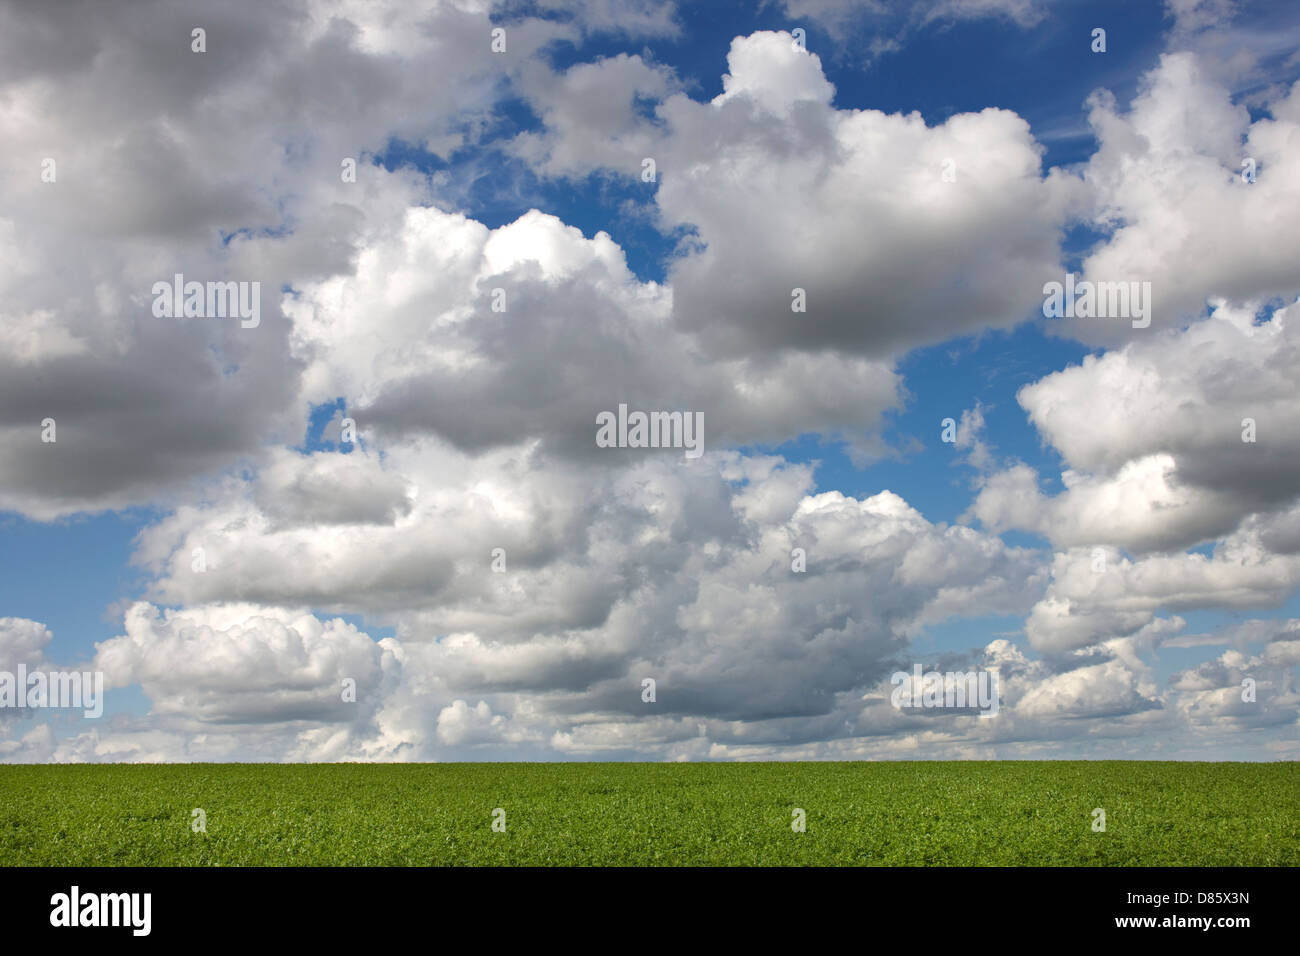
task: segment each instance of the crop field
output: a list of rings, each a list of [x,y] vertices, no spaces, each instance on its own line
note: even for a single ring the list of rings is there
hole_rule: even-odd
[[[636,763],[436,764],[240,764],[0,766],[0,865],[132,866],[291,865],[948,865],[1300,865],[1300,764],[1118,762],[968,762],[656,764]],[[1105,810],[1105,831],[1094,830],[1095,809]],[[806,812],[806,831],[796,832],[797,809]]]

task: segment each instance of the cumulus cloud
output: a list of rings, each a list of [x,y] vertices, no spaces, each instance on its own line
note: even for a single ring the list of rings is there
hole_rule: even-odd
[[[1294,668],[1300,661],[1300,639],[1296,638],[1297,626],[1293,620],[1284,635],[1268,643],[1258,655],[1249,655],[1237,650],[1226,650],[1220,657],[1174,675],[1170,685],[1181,692],[1178,705],[1185,719],[1202,733],[1224,734],[1251,728],[1300,723],[1300,691],[1296,689]]]
[[[398,225],[360,254],[355,271],[304,285],[286,310],[295,325],[294,351],[306,363],[306,397],[313,402],[352,395],[358,428],[386,440],[433,434],[470,453],[536,440],[542,453],[606,461],[611,456],[595,442],[597,415],[626,403],[630,409],[699,412],[705,417],[705,447],[782,439],[805,431],[863,441],[898,398],[898,377],[889,363],[858,356],[785,349],[748,357],[720,357],[705,349],[699,337],[672,322],[673,291],[656,283],[639,281],[628,270],[623,252],[604,232],[587,239],[580,231],[536,210],[494,231],[461,215],[430,208],[410,209]]]
[[[1065,490],[1053,498],[1042,495],[1033,470],[1019,464],[989,477],[969,512],[989,529],[1024,528],[1044,533],[1058,546],[1111,545],[1145,551],[1182,548],[1227,535],[1255,513],[1294,514],[1291,506],[1300,492],[1300,440],[1291,424],[1300,420],[1300,400],[1293,385],[1300,368],[1295,305],[1275,310],[1267,321],[1256,321],[1254,309],[1229,306],[1220,300],[1211,316],[1187,329],[1138,340],[1024,386],[1017,397],[1044,439],[1059,451],[1069,469],[1061,476]],[[1283,552],[1290,548],[1287,523],[1271,529],[1268,540]]]
[[[150,712],[114,714],[88,728],[0,727],[4,760],[403,760],[590,755],[683,759],[1039,755],[1063,744],[1103,756],[1145,733],[1217,734],[1296,721],[1294,628],[1263,621],[1191,636],[1179,612],[1279,607],[1300,585],[1295,322],[1295,295],[1297,90],[1265,90],[1251,111],[1193,47],[1164,56],[1126,110],[1102,92],[1088,106],[1100,148],[1076,170],[1043,170],[1041,148],[1023,117],[995,107],[928,125],[920,115],[841,108],[818,53],[794,49],[790,33],[760,32],[732,39],[719,94],[708,100],[645,50],[554,69],[549,53],[592,36],[672,37],[676,10],[632,0],[549,5],[510,17],[485,3],[281,2],[241,17],[207,11],[209,53],[189,52],[194,6],[0,7],[0,133],[19,146],[0,183],[0,507],[40,519],[149,503],[133,556],[148,585],[93,660],[113,689],[140,688]],[[1022,388],[1018,402],[1064,468],[1056,495],[1028,463],[999,466],[981,400],[962,404],[957,446],[981,484],[964,524],[927,519],[901,487],[848,495],[818,486],[815,465],[744,449],[813,434],[845,442],[857,462],[880,449],[882,422],[908,399],[899,359],[918,346],[1019,323],[1040,309],[1043,281],[1061,276],[1063,229],[1084,220],[1104,233],[1083,261],[1085,278],[1151,280],[1157,304],[1151,329],[1062,322],[1056,330],[1107,349]],[[492,138],[498,104],[523,96],[542,124],[499,145],[543,178],[640,178],[645,157],[657,164],[644,196],[655,226],[680,242],[662,283],[637,277],[617,242],[536,208],[494,228],[460,210],[453,178],[375,162],[394,143],[445,159]],[[942,624],[994,617],[1024,621],[1016,632],[929,660],[941,668],[999,668],[1004,706],[996,720],[902,712],[888,704],[888,680]],[[154,317],[148,291],[171,274],[262,282],[261,324]],[[619,406],[703,413],[705,455],[598,448],[595,417]],[[989,15],[1031,27],[1042,8],[1023,0],[921,4],[907,28]],[[40,663],[52,636],[38,621],[0,617],[0,656]],[[301,442],[322,406],[355,420],[358,441],[347,453]],[[1230,649],[1161,681],[1154,656],[1213,642]],[[1218,20],[1217,6],[1173,4],[1179,37]],[[828,5],[788,0],[787,13],[843,27]],[[1015,529],[1042,534],[1052,551],[1008,544]],[[488,52],[489,28],[507,28],[509,53]],[[1243,155],[1257,160],[1257,183],[1238,176]],[[57,182],[39,181],[44,158],[58,160]],[[1245,679],[1257,681],[1260,707],[1240,697]],[[39,440],[44,418],[57,420],[57,442]]]
[[[388,173],[372,161],[394,139],[444,154],[474,139],[505,85],[549,43],[608,29],[662,33],[661,11],[634,3],[594,2],[564,23],[538,16],[512,18],[506,55],[489,51],[492,10],[488,4],[353,3],[340,0],[282,0],[247,10],[214,11],[207,4],[93,3],[0,6],[0,137],[15,147],[0,180],[0,490],[0,506],[40,518],[175,499],[193,482],[257,458],[266,444],[302,434],[306,411],[298,402],[303,367],[290,350],[292,327],[280,308],[281,290],[346,270],[369,232],[407,207],[430,200],[430,182],[409,171]],[[256,329],[218,318],[161,319],[153,316],[151,288],[179,272],[192,281],[259,282],[262,318]],[[198,22],[207,30],[205,52],[192,51],[191,31]],[[41,441],[45,419],[56,421],[56,442]],[[357,163],[356,182],[342,181],[343,161]]]
[[[790,33],[761,32],[732,40],[722,93],[706,104],[674,92],[655,105],[652,121],[625,111],[617,126],[635,129],[636,153],[610,158],[561,113],[548,112],[549,162],[568,175],[608,166],[627,175],[639,173],[640,152],[656,160],[660,178],[654,201],[661,229],[689,236],[671,272],[674,326],[696,334],[711,353],[739,356],[790,348],[817,354],[824,350],[878,357],[981,328],[1012,325],[1041,305],[1041,276],[1059,271],[1059,234],[1079,183],[1073,178],[1041,169],[1040,150],[1024,120],[1005,109],[959,114],[932,128],[919,115],[836,109],[817,54],[795,49]],[[609,89],[626,102],[631,75],[641,76],[639,90],[652,90],[646,65],[606,61],[574,68],[573,84],[598,86],[592,71],[608,73]],[[805,290],[806,312],[793,309],[795,288]],[[523,144],[534,153],[542,147],[534,136]]]
[[[343,680],[355,681],[358,700],[374,699],[383,675],[385,648],[339,619],[323,622],[309,613],[235,606],[191,607],[179,612],[164,611],[140,602],[125,614],[125,634],[97,645],[95,667],[105,673],[107,687],[139,684],[152,701],[154,714],[184,717],[196,723],[264,723],[310,720],[346,719],[359,708],[344,699]]]
[[[1198,610],[1213,607],[1260,609],[1278,607],[1300,586],[1300,559],[1271,554],[1259,546],[1257,530],[1234,534],[1216,545],[1211,555],[1183,552],[1153,555],[1132,561],[1113,549],[1077,549],[1054,555],[1051,583],[1043,600],[1034,607],[1025,627],[1031,645],[1044,653],[1061,654],[1084,648],[1111,637],[1128,636],[1158,623],[1157,612]]]
[[[1117,345],[1130,340],[1154,337],[1158,329],[1179,328],[1202,314],[1208,298],[1256,302],[1300,295],[1300,275],[1290,251],[1300,242],[1300,226],[1289,212],[1300,202],[1300,159],[1294,145],[1300,137],[1300,87],[1293,86],[1268,100],[1267,113],[1252,122],[1250,113],[1205,67],[1198,55],[1187,51],[1162,55],[1159,66],[1144,76],[1142,92],[1121,112],[1113,95],[1101,90],[1092,97],[1089,120],[1100,145],[1082,171],[1094,226],[1109,236],[1084,258],[1081,280],[1109,282],[1150,281],[1153,305],[1150,328],[1135,329],[1125,320],[1087,318],[1058,320],[1062,331],[1092,344]],[[1246,182],[1244,161],[1254,163],[1254,182]]]
[[[1135,710],[1158,706],[1152,698],[1155,689],[1152,681],[1144,681],[1121,661],[1113,660],[1103,663],[1081,667],[1044,679],[1020,698],[1016,713],[1023,717],[1059,716],[1103,718],[1129,714]]]
[[[125,633],[99,645],[95,661],[113,688],[138,684],[152,703],[149,724],[120,720],[58,743],[54,759],[140,759],[166,752],[170,759],[219,759],[238,752],[262,759],[442,759],[484,747],[511,748],[510,753],[705,754],[709,747],[787,747],[846,734],[858,719],[860,695],[896,667],[911,637],[956,615],[1024,613],[1042,591],[1041,555],[959,526],[933,525],[892,492],[857,500],[835,492],[813,493],[810,467],[728,453],[691,466],[652,460],[625,471],[571,474],[564,501],[599,500],[601,506],[567,513],[539,554],[490,533],[498,520],[545,528],[544,497],[508,504],[480,475],[427,450],[393,462],[418,489],[430,465],[481,491],[458,528],[444,504],[474,495],[450,486],[437,506],[417,491],[400,540],[425,542],[450,571],[432,593],[420,587],[390,540],[358,535],[341,548],[337,536],[351,524],[278,524],[260,516],[259,504],[295,496],[292,469],[317,474],[322,464],[306,456],[287,457],[268,482],[222,504],[178,513],[141,538],[141,550],[173,570],[163,576],[162,595],[185,606],[174,611],[139,602],[126,614]],[[347,623],[294,609],[306,580],[333,591],[333,604],[341,613],[386,606],[397,636],[376,640]],[[191,543],[223,539],[202,573],[189,567]],[[297,562],[317,570],[309,577],[261,552],[287,546]],[[507,542],[505,569],[492,571],[489,541]],[[340,699],[341,680],[356,679],[357,704]],[[651,711],[640,693],[646,676],[658,682]],[[264,728],[252,750],[238,743],[253,726]],[[544,471],[519,484],[531,488],[548,478]]]
[[[17,617],[2,617],[0,621],[0,669],[12,670],[21,664],[31,667],[38,665],[44,660],[45,650],[53,636],[49,629],[39,622]]]

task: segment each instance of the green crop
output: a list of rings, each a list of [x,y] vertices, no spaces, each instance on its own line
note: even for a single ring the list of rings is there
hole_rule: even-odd
[[[1300,865],[1300,766],[1295,763],[1005,762],[773,763],[298,764],[249,764],[0,766],[0,865],[128,866],[289,865],[976,865]],[[792,831],[795,808],[806,811],[806,833]],[[1093,832],[1094,808],[1105,810],[1106,832]],[[492,831],[493,810],[505,810],[505,832]],[[204,810],[206,832],[194,832],[192,810]]]

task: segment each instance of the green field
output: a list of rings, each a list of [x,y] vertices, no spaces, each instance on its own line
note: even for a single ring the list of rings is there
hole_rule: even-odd
[[[700,763],[374,764],[267,765],[250,764],[0,766],[0,864],[6,865],[807,865],[1300,865],[1300,764],[1113,762]],[[792,831],[793,808],[807,811],[806,833]],[[194,807],[206,813],[206,833],[191,830]],[[505,833],[491,830],[495,808],[505,809]],[[1106,812],[1106,832],[1093,832],[1093,809]]]

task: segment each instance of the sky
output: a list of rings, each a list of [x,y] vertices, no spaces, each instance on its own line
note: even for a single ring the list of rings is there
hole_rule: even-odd
[[[571,2],[284,0],[245,4],[86,2],[0,4],[0,554],[0,761],[249,761],[1106,759],[1289,760],[1300,758],[1300,40],[1300,8],[1288,3],[1181,0],[1136,3],[1035,0],[575,0]],[[897,706],[897,673],[996,674],[998,710]],[[103,712],[5,702],[3,679],[19,670],[103,674]],[[697,455],[679,433],[657,448],[601,440],[599,422],[621,408],[701,422]],[[1054,314],[1047,301],[1067,280],[1115,307]],[[214,309],[209,283],[244,293],[245,311]],[[178,312],[169,291],[177,274],[206,292]]]

